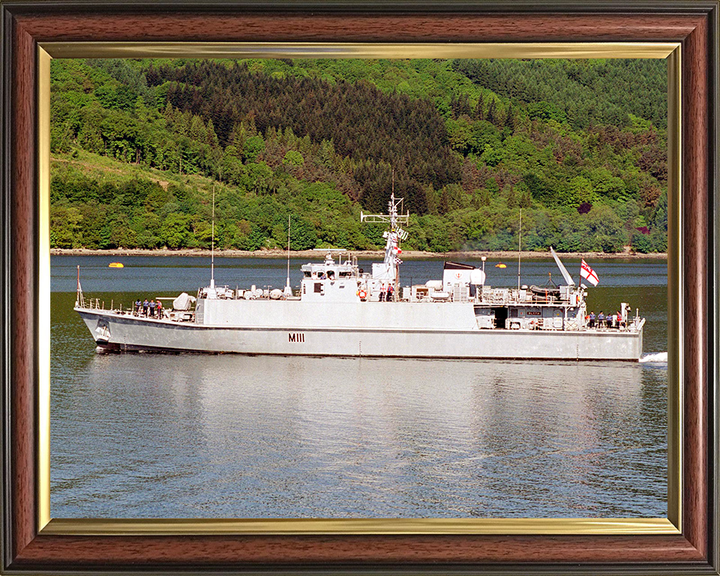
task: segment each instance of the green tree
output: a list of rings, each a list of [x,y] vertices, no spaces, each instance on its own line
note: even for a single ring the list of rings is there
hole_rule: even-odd
[[[243,157],[250,162],[254,162],[259,154],[265,150],[265,140],[260,136],[251,136],[247,138],[246,137],[243,148]]]
[[[648,253],[654,250],[651,241],[650,236],[637,231],[633,233],[631,241],[631,247],[633,251],[640,253]]]
[[[191,218],[188,214],[172,213],[166,217],[161,226],[160,231],[160,241],[167,247],[172,249],[183,248],[188,245],[191,235],[190,224]]]
[[[290,245],[292,250],[308,250],[316,247],[317,243],[317,234],[313,225],[304,218],[292,219],[290,231]]]
[[[297,151],[293,150],[289,150],[285,155],[283,159],[283,164],[296,167],[304,164],[304,159],[301,153]]]
[[[584,203],[594,204],[596,199],[591,182],[586,178],[582,176],[576,176],[561,189],[561,195],[560,199],[561,203],[568,206],[577,207]]]
[[[83,245],[82,238],[80,234],[82,218],[82,216],[78,209],[74,207],[54,206],[51,211],[50,234],[50,238],[51,248],[76,248]]]

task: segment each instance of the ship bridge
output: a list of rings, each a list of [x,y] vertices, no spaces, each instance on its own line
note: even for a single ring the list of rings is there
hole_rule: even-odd
[[[361,272],[358,267],[356,256],[349,254],[346,250],[338,249],[319,249],[326,253],[325,261],[316,263],[310,263],[300,266],[303,273],[303,278],[318,279],[326,279],[357,278]],[[333,254],[338,254],[338,262],[333,258]],[[341,256],[346,254],[346,258],[343,262]]]
[[[341,249],[323,249],[326,254],[324,261],[319,263],[307,263],[300,268],[303,274],[300,294],[301,300],[305,302],[360,302],[359,279],[362,273],[357,264],[357,257]],[[337,255],[338,262],[335,261],[334,255]],[[343,261],[343,254],[347,255]]]

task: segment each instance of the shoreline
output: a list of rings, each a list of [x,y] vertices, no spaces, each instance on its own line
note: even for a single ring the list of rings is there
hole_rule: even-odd
[[[62,249],[56,248],[50,250],[51,256],[124,256],[211,257],[212,251],[203,249],[112,249],[102,250],[80,249]],[[410,260],[414,259],[477,260],[484,256],[490,259],[510,259],[518,257],[518,251],[474,251],[457,251],[438,253],[419,251],[402,251],[402,258]],[[654,253],[646,254],[630,252],[613,253],[593,252],[569,252],[557,254],[561,257],[592,259],[667,260],[667,253]],[[287,258],[287,251],[278,249],[272,250],[247,251],[237,250],[215,250],[214,256],[224,258]],[[292,251],[289,257],[318,259],[324,256],[324,249]],[[351,251],[347,251],[361,259],[380,258],[384,257],[384,250],[362,251]],[[524,259],[552,259],[550,252],[521,251],[520,256]]]

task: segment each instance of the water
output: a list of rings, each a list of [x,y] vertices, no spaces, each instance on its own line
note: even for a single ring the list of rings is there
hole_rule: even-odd
[[[182,518],[324,518],[665,517],[667,504],[667,355],[666,266],[664,261],[591,262],[602,284],[589,292],[589,308],[613,312],[625,300],[647,317],[644,363],[622,363],[443,361],[135,354],[99,355],[87,330],[72,310],[78,263],[86,296],[128,305],[138,297],[173,296],[209,283],[208,258],[166,257],[52,257],[51,512],[53,517]],[[286,275],[285,260],[217,258],[215,275],[218,285],[283,287]],[[406,261],[402,268],[403,279],[417,283],[441,276],[442,261]],[[487,261],[488,282],[495,286],[516,286],[517,270],[512,262],[504,270]],[[523,283],[543,284],[555,264],[523,261]],[[291,280],[298,284],[300,260],[291,260]],[[112,260],[122,260],[124,269],[107,268]],[[567,261],[571,274],[580,266]]]

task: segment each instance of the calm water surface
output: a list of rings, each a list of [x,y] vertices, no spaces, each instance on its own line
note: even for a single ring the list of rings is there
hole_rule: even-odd
[[[86,296],[127,306],[138,297],[176,296],[182,290],[192,294],[209,280],[208,258],[87,256],[52,258],[51,507],[52,517],[185,518],[392,517],[665,517],[667,504],[667,374],[665,362],[620,363],[444,361],[133,354],[99,355],[81,319],[72,310],[78,263]],[[646,316],[645,349],[647,355],[666,352],[667,297],[665,261],[591,262],[600,277],[600,287],[589,290],[589,306],[596,311],[615,311],[622,299]],[[287,271],[284,259],[216,259],[216,283],[233,287],[283,287]],[[441,277],[442,261],[405,261],[401,273],[406,283]],[[552,262],[522,262],[523,283],[544,284],[548,271],[561,278]],[[487,261],[488,282],[494,286],[517,285],[516,263],[499,270]],[[300,260],[291,260],[291,281],[298,285]],[[579,265],[570,259],[565,264],[575,277]],[[107,268],[112,260],[122,260],[124,269]]]

